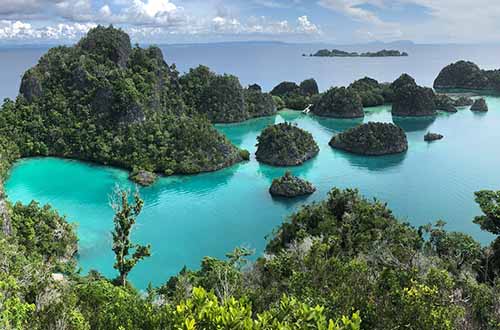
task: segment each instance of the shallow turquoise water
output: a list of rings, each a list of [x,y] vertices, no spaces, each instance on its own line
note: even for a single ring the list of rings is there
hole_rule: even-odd
[[[256,249],[257,254],[261,253],[266,241],[265,237],[291,213],[304,203],[323,199],[332,187],[358,187],[365,196],[375,197],[387,202],[397,215],[415,225],[420,225],[440,219],[447,221],[449,229],[463,231],[486,243],[492,238],[472,223],[472,218],[480,212],[473,200],[473,192],[480,189],[500,189],[500,154],[497,147],[500,136],[500,98],[488,98],[490,113],[475,114],[464,108],[456,114],[440,114],[436,118],[398,119],[393,120],[407,131],[410,145],[407,154],[381,157],[361,157],[334,150],[327,143],[334,134],[360,123],[352,120],[321,119],[296,112],[286,111],[272,117],[258,119],[239,124],[217,126],[238,146],[255,152],[256,137],[266,125],[288,120],[311,132],[321,148],[319,156],[300,167],[292,168],[294,173],[313,182],[319,190],[308,198],[291,201],[272,199],[267,190],[273,178],[282,175],[286,169],[260,165],[255,159],[218,172],[191,176],[163,178],[151,188],[140,189],[146,205],[133,234],[135,241],[152,244],[153,256],[138,265],[131,275],[131,279],[139,288],[145,288],[149,282],[160,285],[184,266],[197,267],[204,256],[222,257],[236,246],[245,246]],[[80,241],[80,264],[84,272],[95,268],[110,277],[115,276],[111,246],[112,212],[107,203],[107,197],[115,184],[128,185],[127,173],[119,170],[65,160],[47,158],[20,161],[14,168],[5,186],[10,200],[28,202],[34,199],[51,204],[72,221],[77,222]],[[389,106],[367,109],[366,121],[392,121]],[[428,130],[444,134],[446,139],[429,144],[423,141],[423,136]]]

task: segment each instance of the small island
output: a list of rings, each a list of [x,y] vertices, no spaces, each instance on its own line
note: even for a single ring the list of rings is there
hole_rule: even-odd
[[[424,136],[424,141],[429,142],[430,142],[443,139],[445,137],[442,135],[437,133],[433,133],[429,132]]]
[[[404,57],[408,56],[408,53],[397,50],[388,50],[384,49],[379,51],[373,52],[365,52],[361,53],[355,52],[350,52],[344,51],[337,49],[330,50],[326,49],[322,49],[313,54],[310,54],[311,57]]]
[[[285,197],[290,198],[313,194],[317,189],[309,182],[295,176],[289,171],[287,171],[284,176],[273,180],[272,184],[269,190],[270,194],[273,196]]]
[[[322,95],[317,104],[313,107],[312,111],[315,115],[334,118],[360,118],[364,117],[363,104],[360,96],[354,89],[342,87],[338,88],[335,87],[330,89]]]
[[[479,66],[472,62],[468,61],[459,61],[449,65],[442,69],[435,80],[433,85],[435,90],[442,91],[480,91],[483,93],[498,93],[500,90],[498,83],[497,83],[500,78],[500,70],[482,70]]]
[[[158,178],[158,177],[155,173],[144,170],[135,170],[130,174],[129,179],[134,182],[141,186],[145,187],[150,186],[154,184]]]
[[[331,147],[345,151],[357,154],[369,156],[377,156],[400,153],[407,151],[408,147],[408,143],[406,135],[403,129],[391,123],[386,123],[370,122],[350,129],[333,137],[329,143]]]
[[[418,86],[413,78],[407,74],[402,74],[398,79],[393,82],[391,86],[394,93],[394,99],[392,105],[392,114],[396,116],[410,117],[433,116],[437,114],[434,93],[432,89]]]
[[[471,111],[476,112],[486,112],[489,110],[485,99],[484,98],[480,98],[476,100],[475,100],[473,104],[470,109]]]
[[[263,130],[261,134],[257,139],[258,141],[256,155],[257,160],[264,163],[275,166],[297,166],[314,157],[319,153],[319,148],[317,144],[310,133],[289,123],[282,123],[276,125],[270,126]]]

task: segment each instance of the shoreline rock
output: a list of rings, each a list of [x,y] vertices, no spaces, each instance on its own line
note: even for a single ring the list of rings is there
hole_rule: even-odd
[[[470,110],[474,112],[486,112],[489,110],[485,99],[484,98],[480,98],[480,99],[475,100],[473,105],[471,106]]]
[[[271,126],[263,130],[261,134],[257,139],[258,141],[256,155],[257,160],[264,163],[275,166],[297,166],[314,157],[319,153],[319,148],[310,133],[289,123],[283,123]]]
[[[434,100],[434,101],[436,105],[436,109],[439,110],[450,113],[454,113],[458,112],[458,111],[455,106],[455,102],[452,98],[447,95],[443,94],[436,94]]]
[[[460,97],[454,100],[454,105],[457,107],[462,107],[471,106],[474,104],[474,100],[471,98],[467,96],[460,96]]]
[[[131,173],[129,177],[130,180],[144,187],[146,187],[150,186],[154,184],[158,178],[158,176],[154,173],[144,170],[139,170]]]
[[[272,196],[277,196],[290,198],[307,195],[314,193],[316,189],[311,183],[307,181],[292,175],[291,171],[287,171],[282,177],[274,179],[271,186],[270,185],[269,191]]]
[[[445,137],[442,135],[437,133],[433,133],[429,132],[424,136],[424,141],[429,142],[430,142],[443,139]]]
[[[380,123],[370,122],[350,129],[333,137],[328,145],[334,148],[357,154],[369,156],[379,156],[400,153],[404,152],[408,150],[408,143],[406,135],[403,129],[391,123]]]

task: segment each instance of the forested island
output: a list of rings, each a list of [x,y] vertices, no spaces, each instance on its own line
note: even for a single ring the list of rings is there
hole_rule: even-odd
[[[474,63],[469,61],[458,61],[447,66],[441,70],[434,82],[434,89],[441,91],[479,91],[485,93],[491,93],[496,94],[500,92],[500,70],[484,70]]]
[[[315,57],[404,57],[409,56],[407,52],[403,52],[398,50],[388,50],[384,49],[379,51],[373,52],[364,52],[360,53],[356,52],[350,52],[344,51],[337,49],[330,50],[326,49],[321,49],[315,53],[308,56]]]

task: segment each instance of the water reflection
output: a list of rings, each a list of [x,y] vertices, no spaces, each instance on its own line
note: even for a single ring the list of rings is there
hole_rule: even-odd
[[[332,133],[337,133],[342,132],[354,127],[358,126],[362,124],[364,120],[363,118],[349,119],[342,119],[328,118],[315,116],[311,116],[315,121],[317,123],[323,128],[327,130]]]
[[[436,116],[416,117],[404,117],[392,116],[393,123],[402,128],[407,132],[425,131],[436,121]]]
[[[347,159],[352,166],[359,168],[366,169],[370,171],[377,172],[384,171],[388,169],[399,167],[403,162],[407,156],[406,152],[397,154],[381,156],[366,156],[358,155],[335,149],[335,152],[341,153],[343,158]]]

